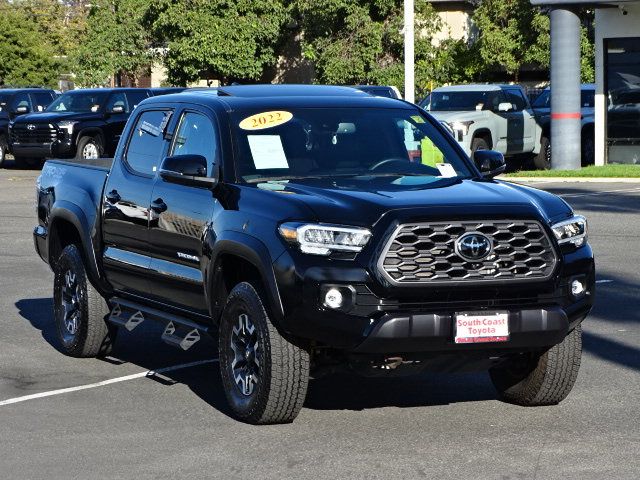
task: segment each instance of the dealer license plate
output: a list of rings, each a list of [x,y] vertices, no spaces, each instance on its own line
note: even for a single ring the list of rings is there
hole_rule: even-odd
[[[505,342],[509,340],[509,333],[508,312],[463,312],[455,314],[455,343]]]

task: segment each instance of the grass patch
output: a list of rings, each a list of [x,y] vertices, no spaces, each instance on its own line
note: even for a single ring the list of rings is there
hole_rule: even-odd
[[[640,165],[616,164],[601,166],[591,166],[582,168],[579,170],[524,170],[505,174],[506,177],[565,177],[569,178],[574,177],[607,178],[636,178],[640,177]]]

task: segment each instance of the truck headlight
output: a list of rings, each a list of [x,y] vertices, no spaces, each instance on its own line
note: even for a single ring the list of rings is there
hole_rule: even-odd
[[[65,131],[68,135],[71,135],[73,131],[74,125],[78,122],[74,121],[62,121],[57,124],[58,128]]]
[[[450,127],[456,134],[455,136],[460,140],[462,140],[462,137],[466,136],[469,132],[470,125],[474,124],[474,121],[456,121],[448,123]]]
[[[564,221],[552,225],[552,229],[557,241],[561,245],[566,243],[579,247],[585,244],[587,239],[587,221],[585,217],[578,215]]]
[[[279,228],[279,233],[285,240],[291,243],[296,243],[300,246],[300,250],[305,253],[320,255],[328,255],[333,251],[360,252],[366,244],[371,236],[371,232],[367,229],[362,228],[331,225],[284,223]]]

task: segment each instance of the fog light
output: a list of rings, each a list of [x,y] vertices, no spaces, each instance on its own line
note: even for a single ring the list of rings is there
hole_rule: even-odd
[[[344,300],[343,296],[339,289],[335,288],[331,288],[326,292],[324,302],[326,306],[333,309],[337,309],[342,307]]]
[[[585,287],[583,283],[579,280],[573,280],[571,283],[571,292],[574,297],[578,297],[582,295],[585,291]]]

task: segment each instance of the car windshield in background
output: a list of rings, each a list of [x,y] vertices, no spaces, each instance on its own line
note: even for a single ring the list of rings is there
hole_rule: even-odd
[[[453,91],[449,92],[433,92],[422,102],[421,106],[427,110],[432,111],[471,111],[487,109],[491,108],[498,98],[499,91],[468,91],[464,92],[458,91]]]
[[[83,113],[97,112],[102,108],[106,101],[108,96],[108,92],[90,92],[78,90],[65,93],[52,102],[46,110],[48,112],[58,112],[65,111]]]
[[[301,108],[282,111],[241,111],[233,114],[238,154],[237,172],[245,182],[277,181],[305,178],[369,177],[376,176],[421,177],[425,182],[446,178],[467,178],[473,175],[462,156],[453,148],[449,140],[416,110],[401,109],[349,108]]]
[[[536,97],[532,104],[532,108],[550,108],[550,90],[545,90],[537,97]],[[581,108],[594,108],[594,102],[595,90],[583,89],[581,92]]]

